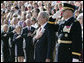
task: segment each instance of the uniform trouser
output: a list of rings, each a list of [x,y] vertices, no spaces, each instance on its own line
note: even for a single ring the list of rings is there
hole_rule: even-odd
[[[72,62],[72,56],[71,49],[71,45],[69,44],[59,44],[59,42],[56,46],[56,62]]]

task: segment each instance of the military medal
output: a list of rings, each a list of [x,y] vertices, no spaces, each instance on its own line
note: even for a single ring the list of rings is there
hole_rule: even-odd
[[[65,37],[68,37],[68,34],[65,34]]]
[[[66,26],[63,28],[63,32],[68,32],[69,34],[71,26]]]

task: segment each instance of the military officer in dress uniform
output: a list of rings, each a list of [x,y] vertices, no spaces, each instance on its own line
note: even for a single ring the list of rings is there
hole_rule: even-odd
[[[78,62],[80,57],[81,57],[82,43],[81,28],[81,26],[79,22],[74,18],[73,14],[76,8],[77,7],[66,3],[63,3],[63,10],[62,8],[63,14],[62,15],[64,19],[60,24],[57,24],[53,27],[56,27],[56,31],[58,28],[58,42],[57,40],[58,44],[57,42],[56,53],[56,58],[57,62]],[[53,22],[47,22],[51,24]]]

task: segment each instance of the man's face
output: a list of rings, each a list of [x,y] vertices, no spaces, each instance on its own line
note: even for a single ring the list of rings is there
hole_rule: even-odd
[[[30,6],[29,5],[28,10],[32,10],[32,7]]]
[[[27,22],[27,26],[31,26],[32,23],[31,20],[28,20]]]
[[[4,31],[7,31],[8,30],[8,26],[5,26],[4,29]]]
[[[61,8],[63,6],[60,4],[59,3],[58,8]]]
[[[37,4],[34,4],[34,8],[38,8]]]
[[[16,25],[18,23],[18,19],[15,19],[14,24]]]
[[[37,16],[37,12],[33,12],[33,16],[36,17]]]
[[[16,32],[20,32],[20,30],[21,30],[19,26],[16,26],[15,30],[16,28]]]
[[[66,16],[70,13],[69,12],[68,10],[64,10],[62,16],[64,17],[68,17]]]
[[[38,24],[41,24],[39,25],[43,24],[44,19],[43,18],[41,14],[39,14],[37,18],[38,22]]]

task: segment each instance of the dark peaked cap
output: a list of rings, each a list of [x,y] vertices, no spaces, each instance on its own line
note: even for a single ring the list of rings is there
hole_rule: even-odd
[[[73,12],[77,9],[79,8],[77,6],[66,3],[63,3],[63,10],[62,8],[63,12],[65,10],[72,10]]]

